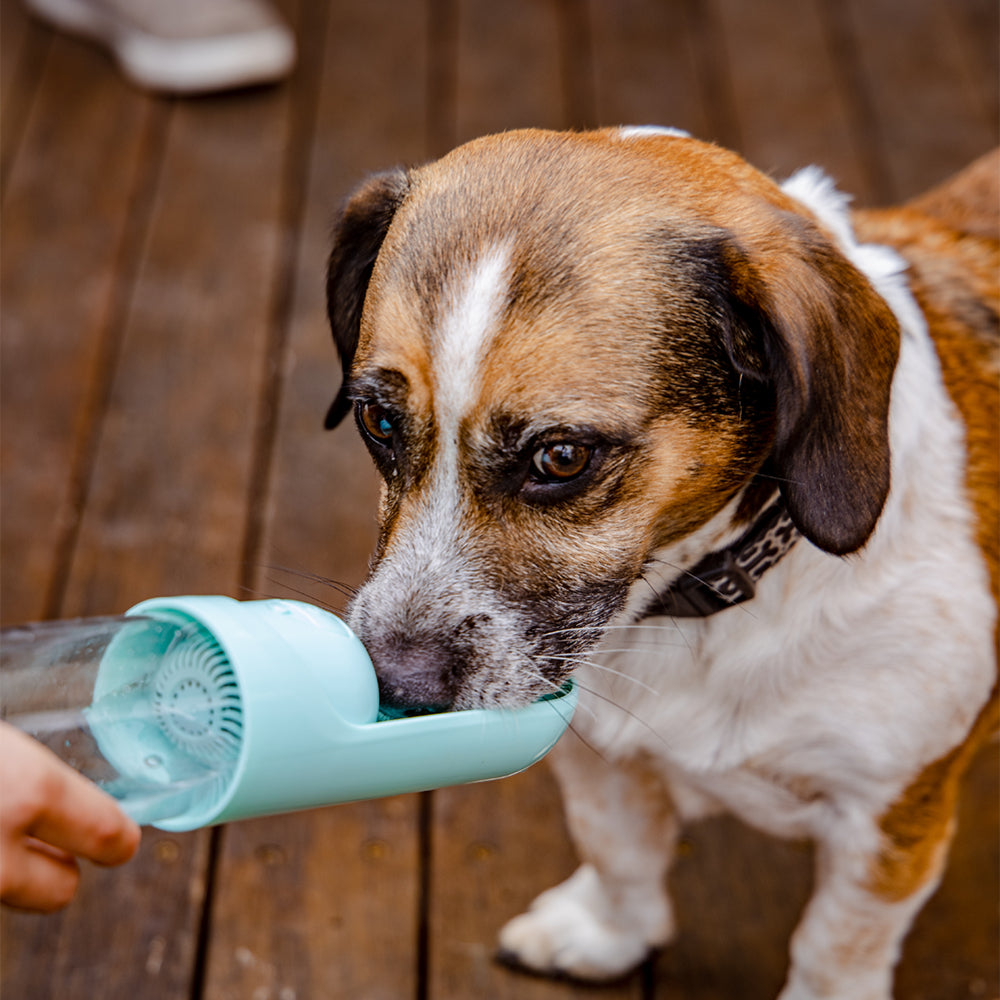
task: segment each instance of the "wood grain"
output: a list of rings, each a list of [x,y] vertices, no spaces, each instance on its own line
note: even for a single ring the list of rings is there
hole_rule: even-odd
[[[589,7],[593,48],[597,114],[602,125],[635,124],[656,124],[677,127],[702,138],[711,138],[709,97],[699,85],[691,23],[682,4],[651,4],[641,0],[624,0],[613,5],[591,0]]]
[[[2,361],[0,365],[0,461],[3,467],[2,572],[2,615],[5,622],[32,620],[54,613],[50,596],[60,564],[61,549],[78,516],[79,483],[86,475],[93,422],[114,360],[113,308],[119,291],[133,199],[146,169],[146,140],[152,112],[147,100],[125,89],[97,52],[57,37],[52,42],[2,199],[4,252],[0,258]]]
[[[457,142],[463,142],[483,134],[523,127],[566,128],[567,109],[559,58],[559,6],[552,0],[511,0],[502,4],[487,0],[458,0],[458,16],[456,134]]]
[[[437,1000],[460,1000],[467,997],[489,997],[498,1000],[561,1000],[585,989],[577,984],[554,981],[509,970],[495,962],[497,933],[504,922],[524,910],[537,894],[569,876],[576,867],[576,859],[563,822],[559,797],[552,778],[544,764],[518,776],[491,783],[434,792],[431,863],[430,956],[430,995]],[[635,974],[622,983],[600,988],[599,995],[610,1000],[638,1000],[642,995],[642,977]]]
[[[840,188],[865,201],[875,194],[868,188],[850,126],[849,93],[844,92],[835,62],[836,54],[818,3],[807,3],[791,6],[780,0],[763,0],[752,7],[735,0],[716,0],[722,42],[733,83],[733,98],[743,140],[742,152],[755,166],[781,180],[806,164],[820,164],[836,181]]]
[[[277,384],[270,470],[253,501],[262,523],[259,544],[245,553],[255,596],[301,597],[340,610],[346,601],[339,585],[359,586],[375,539],[376,475],[350,420],[336,432],[323,431],[323,418],[341,377],[325,316],[323,272],[333,214],[350,189],[368,172],[425,155],[425,121],[422,86],[427,74],[421,9],[380,2],[357,4],[337,1],[310,28],[320,36],[312,47],[307,36],[300,59],[297,104],[310,101],[313,122],[300,147],[303,158],[285,183],[302,185],[301,196],[286,195],[294,210],[286,219],[292,251],[286,275],[288,306],[274,318],[285,326],[269,369]],[[239,1000],[247,996],[390,1000],[411,995],[419,975],[420,851],[419,799],[410,796],[240,824],[226,829],[221,842],[204,995]]]
[[[997,144],[1000,124],[995,117],[988,122],[974,93],[996,94],[995,79],[967,73],[967,57],[941,3],[912,3],[907,0],[880,0],[875,5],[865,0],[847,0],[843,10],[852,20],[859,61],[882,136],[891,187],[887,194],[888,201],[902,201],[914,196],[959,169]],[[953,5],[964,10],[965,2]]]
[[[0,168],[3,178],[0,325],[0,611],[5,621],[121,610],[144,597],[183,591],[295,597],[339,608],[364,575],[375,532],[376,476],[352,427],[324,433],[321,418],[341,378],[324,317],[323,271],[333,213],[354,184],[371,171],[424,159],[477,134],[511,127],[660,122],[741,148],[757,165],[780,174],[817,161],[865,203],[904,197],[937,181],[998,141],[997,6],[990,0],[764,0],[753,6],[730,0],[544,0],[282,1],[299,37],[300,58],[292,79],[280,86],[182,102],[142,95],[121,80],[107,54],[31,22],[15,0],[0,0]],[[178,836],[147,830],[140,857],[121,870],[85,870],[80,898],[58,917],[4,913],[0,943],[0,993],[29,1000],[322,1000],[343,998],[757,1000],[776,995],[786,973],[788,940],[811,884],[811,851],[770,840],[724,818],[688,830],[671,878],[681,925],[676,943],[622,983],[594,988],[518,975],[493,961],[499,926],[576,866],[553,780],[544,765],[502,782],[326,809]],[[998,996],[998,760],[991,745],[968,775],[956,843],[943,884],[915,923],[899,969],[896,1000],[951,1000]]]

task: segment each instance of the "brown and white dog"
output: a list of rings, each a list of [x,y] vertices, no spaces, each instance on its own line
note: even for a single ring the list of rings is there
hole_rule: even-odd
[[[374,176],[351,197],[338,224],[328,275],[330,317],[346,378],[327,420],[331,427],[352,409],[384,482],[373,571],[352,605],[351,622],[373,656],[387,701],[460,707],[524,705],[576,675],[583,693],[574,728],[552,755],[583,866],[502,929],[502,952],[530,969],[596,979],[615,978],[672,937],[674,921],[664,882],[681,820],[721,806],[774,835],[815,838],[818,860],[814,894],[794,935],[784,1000],[887,998],[902,936],[942,874],[961,771],[996,721],[997,465],[997,324],[996,159],[985,159],[957,181],[901,210],[853,213],[823,174],[808,168],[779,186],[731,153],[668,129],[622,128],[575,135],[526,130],[478,140],[425,167]]]

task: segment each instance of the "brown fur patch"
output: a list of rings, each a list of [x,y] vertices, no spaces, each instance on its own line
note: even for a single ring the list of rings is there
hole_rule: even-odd
[[[964,235],[910,209],[858,213],[855,222],[860,238],[894,247],[910,265],[910,287],[925,316],[940,359],[945,384],[965,424],[968,453],[967,488],[976,515],[979,543],[989,570],[994,598],[998,600],[998,551],[1000,547],[1000,405],[997,398],[1000,375],[1000,246],[995,239]]]
[[[871,874],[870,889],[876,895],[893,903],[906,899],[938,875],[943,864],[953,831],[960,773],[959,760],[963,755],[960,748],[927,766],[880,819],[880,828],[884,836],[884,843]]]
[[[999,156],[990,153],[958,176],[902,209],[858,213],[854,221],[860,238],[892,246],[910,263],[910,287],[925,316],[940,359],[944,383],[965,424],[968,455],[966,485],[976,520],[978,538],[995,600],[998,596],[1000,533],[1000,407],[997,400],[1000,375],[1000,246],[997,241]],[[885,843],[871,874],[871,890],[891,902],[907,898],[939,873],[953,832],[955,808],[962,776],[980,745],[998,725],[998,693],[996,685],[966,739],[949,753],[925,767],[879,820]]]
[[[651,452],[656,458],[647,473],[645,495],[659,501],[653,526],[652,547],[657,548],[678,542],[718,513],[742,487],[760,464],[763,456],[749,449],[745,440],[731,428],[697,428],[682,426],[673,421],[659,423],[652,433],[653,442]]]
[[[998,713],[997,691],[996,686],[965,741],[944,756],[925,767],[878,821],[884,837],[883,848],[875,861],[870,876],[869,889],[878,896],[893,903],[907,898],[938,876],[943,865],[954,829],[956,807],[962,777],[975,754],[984,741],[997,727]]]

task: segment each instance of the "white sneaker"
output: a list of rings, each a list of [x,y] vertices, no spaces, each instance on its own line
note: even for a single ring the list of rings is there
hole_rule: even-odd
[[[68,32],[85,36],[110,47],[125,75],[145,88],[181,94],[192,94],[272,82],[287,75],[295,61],[295,41],[289,29],[263,0],[24,0],[29,9],[43,19]]]

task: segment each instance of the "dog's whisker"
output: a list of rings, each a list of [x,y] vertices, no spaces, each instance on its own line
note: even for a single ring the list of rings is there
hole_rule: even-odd
[[[676,630],[683,640],[683,642],[693,660],[696,656],[695,651],[684,629],[678,623],[675,617],[670,616],[670,619],[673,624],[673,628]],[[652,562],[662,562],[666,565],[671,565],[661,560],[652,560]]]
[[[670,749],[670,744],[658,730],[634,712],[611,698],[593,689],[580,684],[580,690],[608,704],[628,716],[644,728],[653,736],[666,747]]]
[[[344,617],[344,609],[337,607],[326,601],[319,600],[311,593],[301,588],[297,588],[268,576],[268,581],[279,587],[304,599],[309,603],[321,607],[332,614],[342,618]]]
[[[577,684],[580,690],[608,704],[627,715],[643,727],[652,735],[665,746],[669,748],[670,744],[661,733],[629,708],[617,702],[612,698],[586,686],[577,679]],[[544,681],[551,686],[555,691],[561,687],[557,685],[532,663],[528,671],[537,678]],[[591,746],[587,741],[583,740],[587,747]],[[597,713],[591,709],[595,718]],[[577,731],[576,735],[580,735]]]
[[[549,693],[554,693],[561,690],[561,682],[555,681],[541,670],[537,663],[529,657],[526,656],[521,660],[523,672],[536,679],[544,683],[549,689]]]
[[[308,571],[296,569],[278,564],[266,564],[263,568],[272,572],[282,573],[294,577],[316,583],[328,588],[333,589],[347,596],[354,596],[357,592],[358,588],[343,582]]]
[[[654,646],[635,646],[619,648],[601,648],[586,652],[573,652],[548,654],[546,658],[557,661],[585,662],[610,670],[616,669],[594,658],[598,656],[656,652],[666,646],[676,647],[682,645],[678,643],[667,644],[659,643]]]
[[[782,483],[787,483],[793,485],[802,485],[802,481],[774,475],[761,472],[757,472],[754,477],[756,479],[762,479]]]
[[[744,613],[754,618],[756,617],[745,604],[731,602],[722,591],[707,581],[687,569],[684,569],[669,561],[658,558],[652,558],[648,562],[666,566],[672,569],[677,570],[680,574],[688,576],[704,586],[708,587],[711,591],[724,600],[727,600],[731,608],[738,608]],[[650,583],[651,589],[655,590]]]
[[[600,750],[584,737],[580,730],[571,720],[567,728],[590,750],[601,759],[607,761],[606,757]],[[559,686],[546,676],[531,663],[528,672],[551,687],[553,691],[559,690]],[[578,701],[576,711],[586,712],[590,718],[596,721],[598,716],[596,708],[584,702]],[[584,684],[577,680],[577,685],[581,692],[594,693]]]
[[[639,679],[601,663],[581,657],[562,656],[550,658],[560,660],[566,663],[571,663],[577,666],[587,666],[617,676],[638,686],[655,696],[659,696],[660,692]]]
[[[278,564],[266,564],[262,567],[269,571],[283,573],[316,583],[336,591],[349,598],[356,596],[359,588],[312,572],[296,569]],[[271,581],[280,586],[285,585],[277,581]]]
[[[561,705],[558,699],[547,702],[552,709],[567,726],[570,727],[572,720],[572,713],[569,717],[561,711]],[[593,709],[588,706],[587,710],[593,713]]]
[[[633,645],[621,647],[608,647],[600,646],[588,651],[582,651],[578,653],[556,654],[550,654],[550,658],[557,658],[561,655],[573,656],[596,655],[612,655],[654,652],[667,645],[679,647],[680,643],[667,643],[657,642],[640,645]]]
[[[654,598],[660,598],[660,593],[646,577],[645,574],[640,574],[639,578],[650,590]],[[650,562],[660,562],[668,566],[663,560],[654,559]]]
[[[578,727],[571,722],[568,727],[575,737],[597,757],[607,764],[611,763],[609,759],[602,750],[597,747],[584,736]],[[596,711],[588,706],[588,710],[592,718],[596,718]]]
[[[601,631],[605,634],[615,632],[647,630],[661,632],[665,630],[678,630],[679,626],[675,624],[668,625],[662,624],[650,624],[637,622],[602,626]],[[593,627],[581,626],[582,627],[563,628],[545,632],[542,638],[554,638],[564,635],[569,635],[594,631]]]

